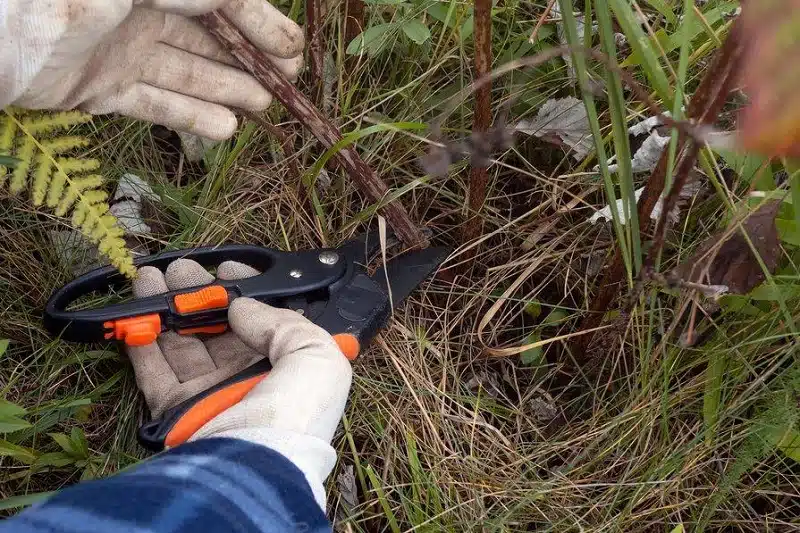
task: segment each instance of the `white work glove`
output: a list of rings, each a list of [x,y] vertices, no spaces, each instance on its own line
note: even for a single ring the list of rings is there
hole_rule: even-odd
[[[118,113],[215,140],[227,139],[236,131],[237,121],[229,106],[256,111],[265,109],[271,103],[271,95],[251,76],[237,67],[237,62],[200,23],[190,17],[219,9],[292,80],[301,70],[304,39],[302,29],[265,0],[0,0],[0,108],[10,104],[29,109],[79,109],[92,114]]]
[[[189,440],[218,437],[237,438],[268,447],[282,454],[303,472],[321,508],[325,509],[324,482],[335,465],[336,455],[331,442],[344,410],[351,385],[352,373],[350,363],[327,332],[292,310],[274,308],[249,298],[236,298],[229,306],[230,333],[208,337],[203,343],[198,337],[166,332],[152,345],[126,348],[134,368],[138,384],[155,418],[186,399],[215,385],[263,357],[268,357],[273,367],[270,373],[237,404],[218,415],[198,430]],[[133,287],[135,296],[142,297],[214,282],[214,277],[199,264],[188,259],[179,259],[168,266],[165,275],[153,267],[142,267]],[[240,263],[228,261],[216,268],[219,279],[237,279],[256,275],[258,271]]]

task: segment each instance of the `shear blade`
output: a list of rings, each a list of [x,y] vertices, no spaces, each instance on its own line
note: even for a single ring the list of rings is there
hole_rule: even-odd
[[[391,294],[393,303],[396,307],[427,278],[437,269],[450,253],[452,249],[445,247],[432,247],[422,250],[411,252],[390,260],[387,265],[379,267],[371,278],[385,290]]]

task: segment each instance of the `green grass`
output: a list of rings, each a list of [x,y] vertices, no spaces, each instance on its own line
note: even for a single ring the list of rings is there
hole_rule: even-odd
[[[340,531],[681,531],[783,531],[798,527],[800,475],[798,444],[797,336],[792,324],[800,315],[800,257],[796,210],[788,201],[780,212],[781,262],[772,279],[747,296],[724,297],[720,309],[697,307],[693,294],[653,286],[628,315],[619,315],[649,242],[638,242],[638,223],[587,223],[592,213],[613,198],[631,199],[647,174],[590,172],[600,157],[634,151],[623,131],[647,111],[614,72],[578,54],[578,87],[572,86],[561,59],[505,75],[492,82],[495,115],[510,104],[510,121],[534,115],[546,98],[573,95],[586,101],[597,153],[579,164],[561,148],[532,137],[521,137],[489,167],[489,195],[483,208],[484,234],[477,242],[463,244],[451,262],[454,278],[429,281],[395,313],[395,319],[355,365],[355,380],[344,421],[334,443],[341,459],[329,482],[329,510]],[[51,292],[72,276],[54,255],[46,232],[65,228],[60,220],[33,212],[21,198],[2,197],[0,207],[0,337],[11,341],[0,357],[0,391],[16,408],[0,403],[0,421],[24,426],[0,436],[0,507],[9,510],[84,478],[108,476],[145,458],[133,435],[146,414],[128,363],[111,347],[85,347],[51,340],[41,326],[40,311]],[[293,250],[335,244],[375,223],[374,210],[339,170],[328,169],[331,187],[308,189],[321,173],[325,150],[277,105],[267,115],[291,140],[290,154],[262,128],[247,121],[236,138],[207,154],[203,164],[183,164],[155,128],[122,118],[97,118],[90,128],[107,177],[133,171],[152,183],[166,200],[149,214],[157,231],[146,243],[151,250],[242,241]],[[469,31],[470,3],[412,1],[405,5],[367,4],[369,27],[392,23],[368,55],[349,57],[335,10],[326,15],[326,50],[336,76],[326,81],[329,114],[414,216],[432,230],[435,242],[456,243],[466,211],[467,163],[456,164],[445,179],[424,175],[417,161],[427,148],[418,125],[431,123],[472,80],[472,41]],[[725,2],[708,2],[693,14],[693,24],[679,23],[688,1],[638,1],[651,27],[640,28],[634,3],[614,0],[560,3],[593,16],[600,29],[591,44],[627,66],[661,107],[679,117],[731,22],[716,13]],[[682,208],[680,222],[670,229],[660,266],[662,272],[677,266],[745,204],[750,185],[796,201],[799,179],[763,180],[754,159],[705,151],[706,161],[697,166],[708,186]],[[566,342],[550,343],[534,358],[490,356],[493,349],[521,346],[534,334],[543,340],[575,333],[617,244],[625,250],[627,274],[589,363],[577,366]],[[546,23],[533,44],[527,40],[547,1],[498,3],[493,14],[494,67],[558,45],[554,23]],[[454,139],[468,135],[473,116],[470,98],[446,119],[442,132]],[[336,478],[348,465],[354,469],[357,506],[345,507]],[[419,45],[401,28],[413,19],[427,26],[432,37]],[[565,16],[569,41],[582,42],[573,17]],[[692,326],[700,342],[684,348],[679,338]],[[606,95],[588,94],[589,79],[602,82]],[[622,27],[629,45],[617,45],[612,32]],[[472,269],[464,267],[467,248],[477,249]],[[780,176],[782,162],[774,162],[768,174]]]

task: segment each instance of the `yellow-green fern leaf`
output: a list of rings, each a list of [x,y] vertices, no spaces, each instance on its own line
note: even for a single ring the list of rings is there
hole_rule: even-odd
[[[6,177],[5,167],[0,175],[0,187],[5,186],[7,180],[9,191],[16,194],[28,188],[32,205],[37,206],[45,204],[61,217],[71,215],[71,223],[91,240],[116,268],[126,275],[134,276],[133,258],[123,238],[124,230],[120,227],[116,218],[109,214],[108,194],[100,188],[103,184],[103,177],[92,173],[101,166],[96,159],[74,157],[74,150],[87,146],[88,140],[82,137],[73,135],[62,135],[58,133],[90,120],[92,116],[79,112],[64,112],[47,114],[8,108],[0,112],[0,152],[6,152],[15,166],[9,182]]]
[[[46,153],[41,153],[36,156],[34,165],[33,180],[31,187],[31,196],[33,204],[38,207],[42,204],[47,193],[49,183],[53,168],[51,160]]]
[[[40,142],[45,151],[48,151],[54,154],[61,154],[79,148],[87,146],[89,143],[88,139],[78,136],[64,136]]]
[[[56,163],[61,170],[68,174],[87,172],[97,170],[100,166],[100,162],[95,159],[84,159],[60,157],[56,159]]]
[[[32,138],[26,137],[22,141],[20,148],[13,155],[20,160],[12,174],[10,182],[9,189],[12,194],[17,194],[23,190],[27,184],[28,173],[35,155],[36,144]]]
[[[55,207],[55,215],[64,217],[73,206],[81,194],[85,191],[99,188],[103,183],[103,178],[99,175],[91,175],[72,180],[62,198],[59,192],[57,197],[54,193],[53,197],[48,196],[48,207]],[[63,179],[66,183],[66,177],[62,177],[57,172],[51,184],[51,190],[58,186],[63,190],[64,184],[57,183]]]
[[[15,122],[8,117],[4,116],[0,116],[0,151],[9,153],[13,147],[14,143],[16,129]]]
[[[26,131],[31,135],[40,135],[50,133],[59,130],[63,130],[92,120],[92,115],[76,111],[70,111],[48,114],[36,115],[23,118],[22,123]]]

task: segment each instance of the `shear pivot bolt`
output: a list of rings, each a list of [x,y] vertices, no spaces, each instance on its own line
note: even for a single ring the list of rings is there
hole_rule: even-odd
[[[290,271],[289,274],[292,278],[298,279],[302,277],[302,273],[300,270],[294,269]]]
[[[319,261],[326,265],[334,265],[339,261],[339,256],[336,252],[328,251],[324,251],[319,256]]]

